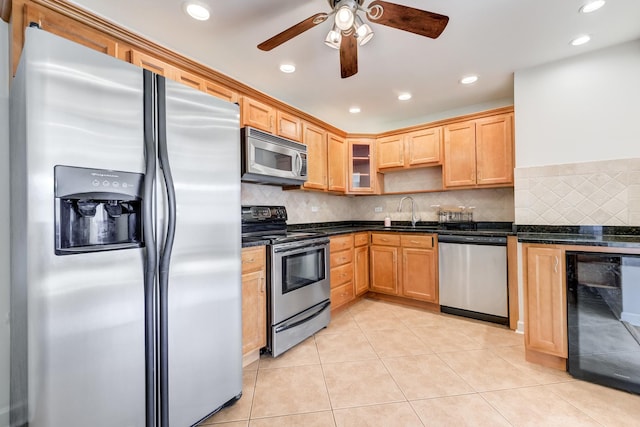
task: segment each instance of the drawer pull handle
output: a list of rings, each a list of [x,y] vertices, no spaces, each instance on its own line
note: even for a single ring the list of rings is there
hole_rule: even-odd
[[[421,242],[413,240],[411,240],[411,243],[417,244],[421,243]]]
[[[555,260],[554,271],[556,273],[558,273],[559,260],[558,256],[555,256]]]
[[[247,263],[252,263],[256,261],[254,260],[256,259],[253,258],[245,260]]]

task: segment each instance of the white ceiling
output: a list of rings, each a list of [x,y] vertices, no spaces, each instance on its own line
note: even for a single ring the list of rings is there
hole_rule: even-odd
[[[257,44],[316,13],[331,11],[327,0],[199,0],[211,6],[212,18],[204,22],[195,21],[182,12],[182,0],[72,0],[77,4],[129,29],[348,132],[379,132],[464,113],[513,103],[513,73],[518,70],[640,38],[640,0],[608,0],[603,8],[591,14],[578,13],[585,0],[395,0],[400,4],[447,15],[451,20],[442,35],[435,40],[377,24],[371,24],[376,36],[358,51],[359,72],[353,77],[340,79],[339,52],[324,45],[323,40],[331,25],[326,21],[267,53],[256,48]],[[575,48],[569,44],[572,38],[584,33],[591,34],[592,42]],[[457,83],[464,74],[479,74],[479,81],[468,87]],[[298,70],[293,74],[284,74],[277,69],[282,62],[294,63]],[[400,102],[396,96],[406,90],[414,95],[410,101]],[[349,114],[350,106],[360,106],[361,114]]]

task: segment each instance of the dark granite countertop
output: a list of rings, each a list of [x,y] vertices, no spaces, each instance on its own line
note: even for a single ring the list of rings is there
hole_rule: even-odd
[[[621,227],[599,226],[543,226],[517,225],[517,231],[518,241],[524,243],[557,244],[628,248],[636,248],[640,249],[640,227]]]
[[[263,246],[269,244],[269,240],[257,238],[243,238],[242,241],[242,248],[261,246]]]
[[[431,233],[451,235],[479,235],[491,237],[499,237],[511,235],[515,235],[511,222],[476,222],[477,230],[448,230],[436,222],[424,222],[416,224],[416,227],[412,227],[410,222],[393,222],[391,227],[385,227],[382,221],[353,221],[351,222],[317,223],[307,224],[295,224],[288,227],[291,231],[309,230],[323,232],[330,236],[344,234],[368,231],[397,232],[406,233],[422,233],[431,234]]]

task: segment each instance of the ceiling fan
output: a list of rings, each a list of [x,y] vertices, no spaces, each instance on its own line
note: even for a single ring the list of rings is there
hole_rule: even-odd
[[[334,16],[333,26],[325,38],[325,44],[340,51],[341,78],[346,78],[356,74],[358,70],[357,55],[357,46],[366,44],[373,36],[373,32],[370,26],[363,21],[357,12],[362,12],[370,22],[376,23],[435,39],[443,32],[449,20],[448,16],[409,7],[384,1],[376,0],[370,3],[366,9],[362,7],[363,0],[328,0],[329,4],[332,9],[331,13],[318,13],[302,21],[261,43],[257,47],[264,51],[269,51]]]

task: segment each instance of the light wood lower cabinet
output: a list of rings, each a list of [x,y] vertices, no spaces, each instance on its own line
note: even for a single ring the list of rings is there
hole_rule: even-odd
[[[567,349],[566,278],[565,253],[563,249],[551,246],[537,245],[523,245],[524,259],[523,271],[524,281],[524,296],[525,346],[528,351],[532,350],[541,354],[566,358],[568,354]]]
[[[398,257],[400,242],[400,234],[371,233],[370,261],[370,267],[371,276],[370,289],[373,291],[393,295],[398,295],[399,291]]]
[[[355,298],[355,292],[353,279],[354,275],[353,264],[353,243],[354,241],[353,234],[335,236],[330,238],[330,281],[331,287],[330,298],[333,311],[351,301]]]
[[[245,361],[252,362],[248,358],[257,359],[259,356],[259,350],[266,345],[266,268],[265,246],[245,248],[242,251],[242,350]]]
[[[372,233],[370,253],[371,277],[370,289],[375,292],[404,297],[438,304],[437,262],[437,240],[435,235],[429,234],[416,235],[412,234]]]
[[[354,284],[356,297],[367,292],[369,288],[369,233],[356,233],[354,236]]]
[[[402,257],[402,295],[407,297],[432,303],[439,303],[438,293],[437,254],[436,239],[434,235],[401,235]]]

